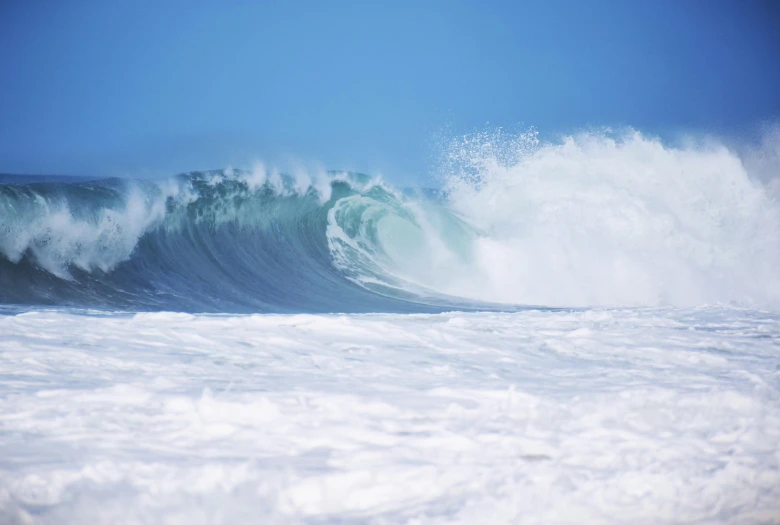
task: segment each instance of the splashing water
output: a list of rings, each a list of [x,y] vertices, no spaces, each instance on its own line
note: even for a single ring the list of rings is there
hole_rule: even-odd
[[[253,171],[231,170],[197,172],[157,182],[110,181],[0,185],[0,263],[4,280],[0,302],[200,311],[427,311],[445,308],[505,308],[509,306],[668,305],[684,306],[731,303],[771,308],[780,307],[780,210],[772,192],[774,181],[765,162],[756,164],[722,145],[671,147],[635,131],[617,137],[606,133],[582,133],[555,143],[542,143],[534,131],[510,136],[499,131],[462,137],[449,143],[439,173],[440,191],[402,191],[377,178],[347,173],[298,171],[285,175],[258,164]],[[769,152],[775,142],[762,145]]]

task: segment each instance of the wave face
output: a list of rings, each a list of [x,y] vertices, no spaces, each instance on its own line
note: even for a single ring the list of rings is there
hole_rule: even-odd
[[[224,312],[422,312],[449,309],[510,308],[520,306],[667,305],[686,306],[726,302],[775,309],[780,306],[780,211],[763,163],[761,180],[750,171],[749,162],[724,146],[672,148],[634,132],[617,138],[602,134],[582,134],[555,144],[540,143],[533,132],[507,138],[498,132],[464,137],[448,145],[438,191],[402,191],[369,176],[334,172],[282,175],[261,165],[250,171],[222,170],[189,173],[161,181],[0,179],[0,303],[7,305],[44,305],[117,309]]]

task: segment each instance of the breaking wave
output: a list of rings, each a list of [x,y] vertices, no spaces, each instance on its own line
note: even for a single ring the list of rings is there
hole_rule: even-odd
[[[780,305],[780,217],[771,165],[760,163],[761,174],[754,173],[749,160],[722,145],[671,147],[635,132],[617,136],[594,132],[567,137],[558,143],[542,143],[533,131],[513,136],[490,131],[454,140],[446,146],[435,190],[400,190],[376,177],[338,172],[283,174],[260,165],[251,170],[221,170],[194,172],[158,181],[122,180],[0,179],[0,303],[7,305],[50,305],[117,309],[228,312],[353,312],[504,308],[538,305],[551,307],[662,305],[688,306],[726,302],[775,309]]]

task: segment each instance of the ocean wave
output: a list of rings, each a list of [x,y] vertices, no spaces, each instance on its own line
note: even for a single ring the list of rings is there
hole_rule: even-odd
[[[319,312],[424,311],[458,308],[506,308],[534,305],[569,307],[601,305],[689,305],[735,303],[770,308],[780,307],[780,213],[766,163],[760,164],[761,176],[751,172],[753,164],[723,145],[672,147],[636,132],[615,136],[605,133],[586,133],[545,144],[532,132],[508,136],[496,131],[454,139],[446,148],[437,191],[400,190],[376,177],[344,172],[305,172],[286,174],[258,165],[253,169],[194,172],[154,182],[117,179],[66,181],[0,180],[0,304],[75,306],[135,310]]]

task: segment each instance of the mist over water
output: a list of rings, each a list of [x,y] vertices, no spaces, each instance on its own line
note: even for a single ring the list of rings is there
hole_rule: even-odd
[[[523,306],[663,305],[686,306],[727,303],[774,309],[780,306],[780,218],[774,160],[780,140],[773,134],[746,154],[710,140],[704,145],[671,146],[640,133],[580,133],[553,143],[542,142],[534,131],[517,134],[490,131],[454,139],[446,145],[438,172],[438,192],[399,189],[378,178],[355,174],[299,170],[283,174],[259,164],[252,169],[197,172],[156,181],[0,182],[0,303],[61,305],[143,310],[224,311],[426,311],[457,308],[475,309]]]

